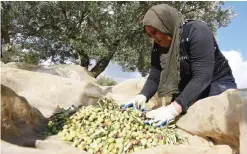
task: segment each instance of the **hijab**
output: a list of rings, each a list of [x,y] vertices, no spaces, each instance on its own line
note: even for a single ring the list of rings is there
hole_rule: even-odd
[[[180,59],[179,61],[180,53],[180,45],[182,30],[182,25],[184,21],[182,14],[176,10],[176,9],[165,4],[159,4],[161,5],[156,5],[149,9],[145,15],[143,20],[143,24],[144,26],[149,25],[166,34],[168,34],[172,36],[172,40],[168,53],[162,53],[160,57],[160,64],[162,69],[160,77],[160,81],[158,89],[158,93],[159,97],[167,97],[171,99],[168,101],[171,101],[173,95],[179,93],[180,70]]]

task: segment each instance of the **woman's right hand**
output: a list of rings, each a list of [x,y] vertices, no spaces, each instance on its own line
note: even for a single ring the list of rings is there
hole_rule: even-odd
[[[146,96],[145,96],[141,94],[140,94],[136,96],[134,100],[132,100],[127,103],[121,105],[121,109],[122,108],[125,110],[128,108],[132,107],[133,110],[137,110],[135,109],[139,110],[144,111],[145,109],[146,102],[147,100]]]

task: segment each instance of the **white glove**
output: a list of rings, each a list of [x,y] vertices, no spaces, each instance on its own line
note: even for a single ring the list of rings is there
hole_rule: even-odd
[[[176,116],[180,115],[179,114],[174,104],[172,102],[170,105],[161,107],[157,109],[153,110],[150,111],[146,113],[146,116],[149,118],[151,118],[151,120],[144,122],[147,124],[152,125],[153,123],[153,126],[158,127],[162,126],[167,125],[175,120]]]
[[[135,99],[125,104],[123,104],[120,106],[124,109],[128,109],[126,108],[132,107],[133,110],[137,109],[142,111],[145,110],[145,105],[147,100],[146,96],[145,96],[141,94],[140,94],[136,96]]]

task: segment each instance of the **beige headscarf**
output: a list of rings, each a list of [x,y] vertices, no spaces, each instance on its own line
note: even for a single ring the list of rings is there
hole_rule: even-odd
[[[153,6],[145,15],[143,21],[143,26],[148,25],[153,27],[164,33],[173,35],[172,36],[172,42],[169,49],[168,53],[163,53],[160,57],[160,64],[162,68],[160,79],[160,85],[159,83],[158,93],[159,97],[167,97],[171,99],[173,94],[177,94],[179,93],[179,89],[178,87],[180,79],[180,64],[179,57],[180,43],[182,31],[181,25],[183,24],[184,20],[182,14],[175,9],[165,4],[161,4],[159,5]]]

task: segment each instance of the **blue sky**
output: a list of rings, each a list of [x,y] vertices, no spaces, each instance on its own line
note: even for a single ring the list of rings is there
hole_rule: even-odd
[[[227,27],[225,27],[218,29],[217,34],[218,43],[222,51],[233,50],[239,51],[242,55],[245,61],[247,58],[247,1],[229,1],[231,2],[226,2],[224,7],[233,6],[233,10],[237,13],[237,15]]]

